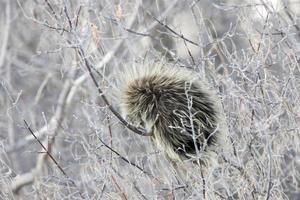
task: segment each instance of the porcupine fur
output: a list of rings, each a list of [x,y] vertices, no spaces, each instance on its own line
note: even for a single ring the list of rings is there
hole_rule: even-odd
[[[143,65],[130,67],[125,69],[122,73],[121,98],[121,112],[125,119],[136,126],[140,126],[146,129],[147,132],[152,133],[152,141],[157,145],[160,150],[164,151],[168,158],[174,161],[182,161],[187,159],[203,161],[204,165],[209,159],[211,149],[216,148],[222,136],[223,121],[222,120],[220,103],[213,92],[207,85],[205,81],[199,79],[196,72],[177,66],[160,63],[154,63]]]

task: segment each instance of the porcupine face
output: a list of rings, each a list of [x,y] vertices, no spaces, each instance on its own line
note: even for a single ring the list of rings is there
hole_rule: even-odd
[[[185,77],[181,77],[180,74],[172,73],[168,74],[166,70],[161,73],[154,73],[138,77],[128,82],[123,93],[123,104],[125,108],[125,116],[127,120],[136,125],[142,126],[148,131],[154,133],[154,141],[160,148],[166,152],[167,156],[174,160],[180,160],[193,157],[197,153],[205,152],[206,147],[213,144],[217,133],[217,112],[215,108],[214,103],[209,95],[205,90],[201,89],[201,82],[190,77],[190,80]]]

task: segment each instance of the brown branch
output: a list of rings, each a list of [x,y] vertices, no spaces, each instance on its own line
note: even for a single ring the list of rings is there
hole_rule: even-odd
[[[133,125],[127,122],[114,107],[110,104],[108,100],[104,94],[97,81],[92,71],[92,69],[96,69],[90,62],[88,58],[87,58],[83,49],[81,45],[80,45],[76,48],[77,50],[79,55],[84,62],[84,63],[93,82],[96,87],[98,92],[102,99],[109,109],[119,120],[119,121],[129,129],[134,132],[140,135],[145,136],[150,136],[153,134],[151,133],[147,133],[146,130],[140,127],[136,127]],[[66,16],[70,27],[72,31],[72,22],[69,17],[67,10],[65,6],[64,11]],[[137,9],[139,6],[138,4]]]
[[[23,120],[27,129],[39,144],[40,144],[44,151],[43,153],[46,153],[47,157],[48,155],[50,159],[51,159],[61,172],[68,180],[71,184],[77,188],[80,196],[84,199],[84,198],[79,188],[75,182],[75,181],[72,180],[67,174],[64,170],[59,164],[53,156],[49,151],[38,138],[34,133],[34,132],[28,124],[26,120]]]
[[[70,179],[68,175],[66,173],[54,158],[52,155],[42,143],[36,136],[26,121],[27,120],[23,120],[26,126],[26,127],[31,134],[35,139],[42,147],[45,152],[43,153],[46,153],[55,164],[62,173],[69,179]]]
[[[126,121],[116,110],[109,102],[105,95],[104,94],[92,72],[92,68],[94,68],[85,55],[85,54],[81,46],[77,47],[79,55],[83,60],[86,67],[93,82],[96,87],[99,94],[104,102],[112,113],[117,117],[119,121],[129,129],[134,132],[140,135],[145,136],[151,136],[152,134],[153,133],[148,133],[143,129],[139,127],[136,127]]]

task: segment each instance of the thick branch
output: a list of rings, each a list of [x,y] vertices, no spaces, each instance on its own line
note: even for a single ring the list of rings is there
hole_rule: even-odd
[[[111,112],[119,119],[119,121],[129,129],[134,132],[140,135],[145,136],[149,136],[153,135],[151,133],[147,133],[145,130],[134,126],[128,123],[115,109],[109,102],[108,100],[101,89],[92,72],[92,68],[94,68],[87,58],[86,57],[83,50],[81,46],[78,48],[78,52],[80,56],[84,61],[84,63],[94,84],[96,87],[99,94],[104,102],[108,107]]]

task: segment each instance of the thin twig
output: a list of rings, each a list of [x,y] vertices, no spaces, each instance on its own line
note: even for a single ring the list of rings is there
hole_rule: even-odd
[[[133,162],[130,161],[119,153],[112,148],[108,145],[99,137],[98,138],[102,144],[112,152],[121,158],[122,160],[135,167],[145,174],[152,176],[148,173],[149,172],[144,171],[144,169],[138,165]]]
[[[298,36],[300,36],[300,28],[298,24],[297,26],[297,22],[293,17],[291,13],[291,11],[289,11],[287,6],[285,2],[286,1],[282,1],[282,3],[284,6],[284,11],[287,15],[291,22],[295,24],[294,25],[295,28],[298,32]]]
[[[202,181],[202,189],[203,199],[206,199],[206,183],[203,172],[203,164],[202,166],[201,162],[199,162],[200,166],[200,173]]]
[[[257,52],[259,52],[261,45],[262,40],[264,35],[265,29],[267,25],[269,16],[269,12],[268,12],[264,23],[263,30],[261,34],[260,41],[258,45],[258,47],[256,51]]]
[[[144,200],[148,200],[148,199],[140,190],[136,184],[134,184],[134,186],[135,190],[139,193]]]
[[[269,166],[268,171],[268,185],[267,189],[266,200],[269,200],[271,195],[272,183],[272,164],[271,145],[272,139],[270,139],[272,138],[268,139],[267,149],[268,153]]]
[[[80,5],[76,15],[75,27],[75,31],[78,25],[79,19],[79,18],[82,7],[81,5]]]
[[[25,119],[24,122],[26,126],[26,127],[29,131],[31,134],[32,135],[33,135],[35,139],[42,147],[45,152],[55,164],[62,173],[69,179],[69,177],[66,173],[54,158],[52,155],[42,143],[36,136],[32,130],[31,128],[26,121]]]
[[[132,30],[128,28],[123,27],[124,30],[130,33],[141,36],[147,37],[154,38],[153,36],[147,33],[142,33]]]
[[[58,18],[53,8],[49,2],[47,1],[49,0],[45,0],[45,1],[47,5],[50,9],[56,20],[58,20]]]
[[[111,176],[112,179],[114,183],[117,187],[120,192],[121,192],[123,199],[128,200],[127,196],[125,194],[120,186],[117,182],[115,178],[113,177],[115,176]]]
[[[50,29],[58,31],[66,32],[70,33],[70,31],[64,28],[59,27],[55,27],[50,25],[46,22],[41,25],[43,25]]]
[[[193,41],[189,39],[184,36],[182,35],[184,34],[180,34],[175,31],[167,25],[162,22],[155,17],[150,13],[148,13],[150,16],[162,26],[164,27],[171,32],[182,39],[196,46],[200,46],[198,43],[194,42]]]
[[[67,8],[65,4],[64,8],[64,12],[66,16],[70,27],[70,31],[72,31],[73,27],[72,22],[67,11]]]
[[[107,119],[108,128],[110,139],[110,147],[114,148],[113,147],[113,143],[112,134],[112,130],[110,121],[110,117],[108,114]],[[110,165],[112,165],[112,153],[111,151],[110,158]]]
[[[192,61],[192,64],[195,66],[196,65],[195,60],[190,50],[187,45],[186,40],[183,40],[185,46]]]

